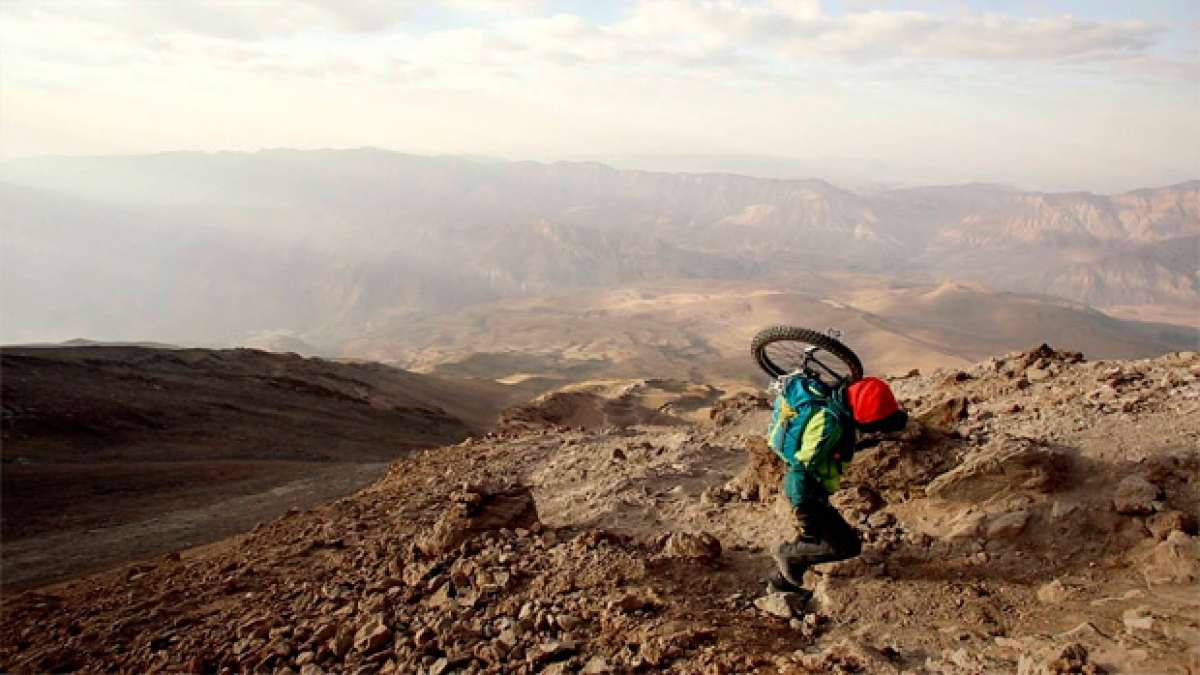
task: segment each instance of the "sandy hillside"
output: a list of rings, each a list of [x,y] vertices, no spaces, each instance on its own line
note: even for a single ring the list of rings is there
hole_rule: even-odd
[[[745,392],[719,398],[702,421],[661,401],[667,388],[692,401],[704,385],[628,383],[618,415],[595,416],[596,398],[551,398],[508,415],[496,433],[395,462],[386,478],[350,498],[291,514],[208,548],[184,551],[58,586],[6,598],[0,630],[0,664],[8,671],[68,670],[318,672],[791,672],[952,673],[1185,672],[1200,665],[1200,540],[1196,536],[1200,434],[1200,356],[1191,353],[1127,362],[1084,361],[1076,355],[1039,349],[895,382],[919,423],[857,457],[836,502],[861,529],[867,545],[861,558],[815,568],[808,580],[817,593],[806,609],[778,597],[760,599],[768,546],[789,533],[776,492],[778,468],[761,442],[765,402]],[[613,388],[596,384],[582,392],[612,402]],[[575,427],[550,422],[554,417],[577,415]]]
[[[490,382],[438,379],[376,364],[350,364],[249,350],[163,349],[132,346],[79,346],[54,348],[4,348],[2,355],[2,523],[5,590],[33,585],[228,536],[297,507],[307,507],[348,494],[380,478],[389,462],[412,451],[452,443],[490,427],[499,411],[512,401],[516,389]]]
[[[737,380],[747,384],[760,382],[744,351],[758,328],[774,324],[796,324],[821,330],[835,326],[876,373],[903,373],[913,368],[961,367],[982,358],[1045,341],[1074,345],[1099,358],[1141,358],[1175,350],[1200,348],[1200,332],[1193,328],[1117,320],[1080,304],[1049,297],[999,292],[951,282],[930,285],[898,284],[880,278],[845,273],[840,275],[799,274],[787,283],[706,282],[649,284],[534,298],[512,299],[469,307],[456,312],[402,317],[343,344],[343,352],[421,372],[522,382],[564,383],[598,379],[664,377],[710,382]]]

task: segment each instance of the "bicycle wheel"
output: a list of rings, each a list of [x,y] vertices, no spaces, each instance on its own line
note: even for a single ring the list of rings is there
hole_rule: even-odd
[[[853,351],[837,339],[820,332],[795,326],[779,325],[769,327],[759,332],[752,341],[751,352],[756,363],[770,376],[777,377],[797,372],[817,377],[830,386],[857,381],[863,377],[863,369],[860,359]]]

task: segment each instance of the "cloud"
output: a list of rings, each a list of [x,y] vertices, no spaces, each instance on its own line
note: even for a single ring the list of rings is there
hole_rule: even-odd
[[[822,14],[815,3],[790,3],[786,5],[741,5],[728,2],[687,2],[680,0],[643,1],[628,18],[607,28],[609,35],[635,43],[663,45],[662,53],[669,57],[673,44],[688,43],[694,49],[726,50],[732,48],[749,53],[787,57],[822,56],[854,59],[927,58],[994,60],[1024,60],[1109,59],[1148,51],[1164,35],[1165,27],[1138,21],[1094,21],[1071,17],[1021,18],[994,14],[972,15],[939,15],[923,12],[873,11],[853,13],[837,17]]]
[[[1137,21],[1089,21],[1067,16],[1050,18],[1017,18],[993,14],[972,16],[938,16],[917,12],[886,12],[874,11],[850,15],[820,33],[814,46],[817,51],[852,57],[916,56],[961,59],[1014,60],[1108,59],[1148,51],[1167,30],[1163,27]]]
[[[139,38],[169,35],[194,35],[227,40],[253,41],[305,32],[373,32],[389,29],[410,15],[411,4],[402,0],[239,0],[232,1],[176,0],[169,2],[104,2],[84,3],[49,0],[7,0],[0,4],[0,20],[22,20],[52,28],[66,24],[85,25]]]
[[[841,3],[846,13],[826,13],[816,0],[628,0],[622,5],[575,2],[451,0],[445,5],[342,0],[246,0],[94,3],[0,0],[0,111],[0,155],[233,148],[381,145],[428,153],[461,152],[549,159],[598,153],[695,153],[854,157],[901,162],[916,156],[973,179],[1014,181],[1035,166],[1097,174],[1109,166],[1132,173],[1194,164],[1200,61],[1190,23],[1168,28],[1153,22],[1058,16],[1035,17],[945,11],[962,3],[928,2],[924,11],[890,11],[901,2]],[[979,167],[1006,166],[1004,175],[962,167],[967,156]]]
[[[523,52],[561,63],[595,63],[655,59],[671,63],[729,62],[733,53],[758,57],[822,56],[872,60],[909,57],[990,60],[1023,60],[1110,59],[1149,51],[1167,31],[1165,27],[1144,22],[1086,20],[1073,17],[1023,18],[993,14],[946,15],[912,11],[859,11],[840,16],[825,15],[818,0],[780,0],[767,4],[734,2],[730,0],[641,0],[615,22],[596,22],[574,14],[544,14],[542,0],[451,0],[447,5],[458,10],[465,26],[423,33],[435,43],[466,28],[485,34],[498,44],[514,39],[524,42]],[[252,42],[298,34],[368,34],[389,31],[413,17],[415,4],[396,0],[269,0],[234,2],[204,1],[77,3],[9,0],[0,6],[0,19],[21,19],[53,29],[68,22],[146,39],[188,35],[243,42]],[[472,14],[503,18],[472,26]],[[487,46],[479,39],[476,51]]]
[[[1168,30],[1163,26],[1140,21],[1104,21],[1069,17],[1028,18],[991,14],[946,15],[909,11],[862,11],[839,16],[823,14],[818,2],[798,0],[750,4],[719,0],[642,0],[614,21],[599,22],[574,14],[514,16],[481,25],[430,32],[403,46],[406,59],[434,64],[453,63],[521,69],[588,66],[626,68],[652,67],[683,68],[726,78],[735,66],[739,77],[753,78],[768,72],[779,73],[818,61],[849,64],[894,63],[914,60],[1013,63],[1081,64],[1147,60]],[[1159,68],[1153,71],[1161,75],[1186,72],[1187,68]]]

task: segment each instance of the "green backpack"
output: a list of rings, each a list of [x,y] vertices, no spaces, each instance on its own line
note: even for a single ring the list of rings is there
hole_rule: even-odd
[[[844,420],[849,412],[837,393],[818,380],[801,377],[792,377],[783,381],[774,403],[771,421],[767,436],[770,447],[787,465],[799,465],[812,474],[830,491],[836,490],[840,482],[841,464],[850,461],[854,442],[847,443],[844,437],[848,430]],[[809,456],[802,454],[805,435],[819,442],[810,443]],[[826,412],[819,420],[821,427],[809,429],[813,416],[822,411]]]

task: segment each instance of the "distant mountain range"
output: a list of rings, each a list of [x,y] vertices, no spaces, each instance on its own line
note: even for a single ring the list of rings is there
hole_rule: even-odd
[[[287,334],[336,352],[340,344],[406,317],[520,296],[678,280],[765,280],[784,285],[806,272],[865,274],[930,284],[952,277],[1002,289],[1052,294],[1097,306],[1151,304],[1200,310],[1200,181],[1115,195],[1031,193],[985,184],[854,193],[818,180],[776,180],[721,174],[679,174],[616,170],[596,163],[486,162],[367,149],[33,159],[0,163],[0,201],[5,207],[0,296],[6,313],[0,335],[7,342],[72,337],[234,343],[262,334]]]

